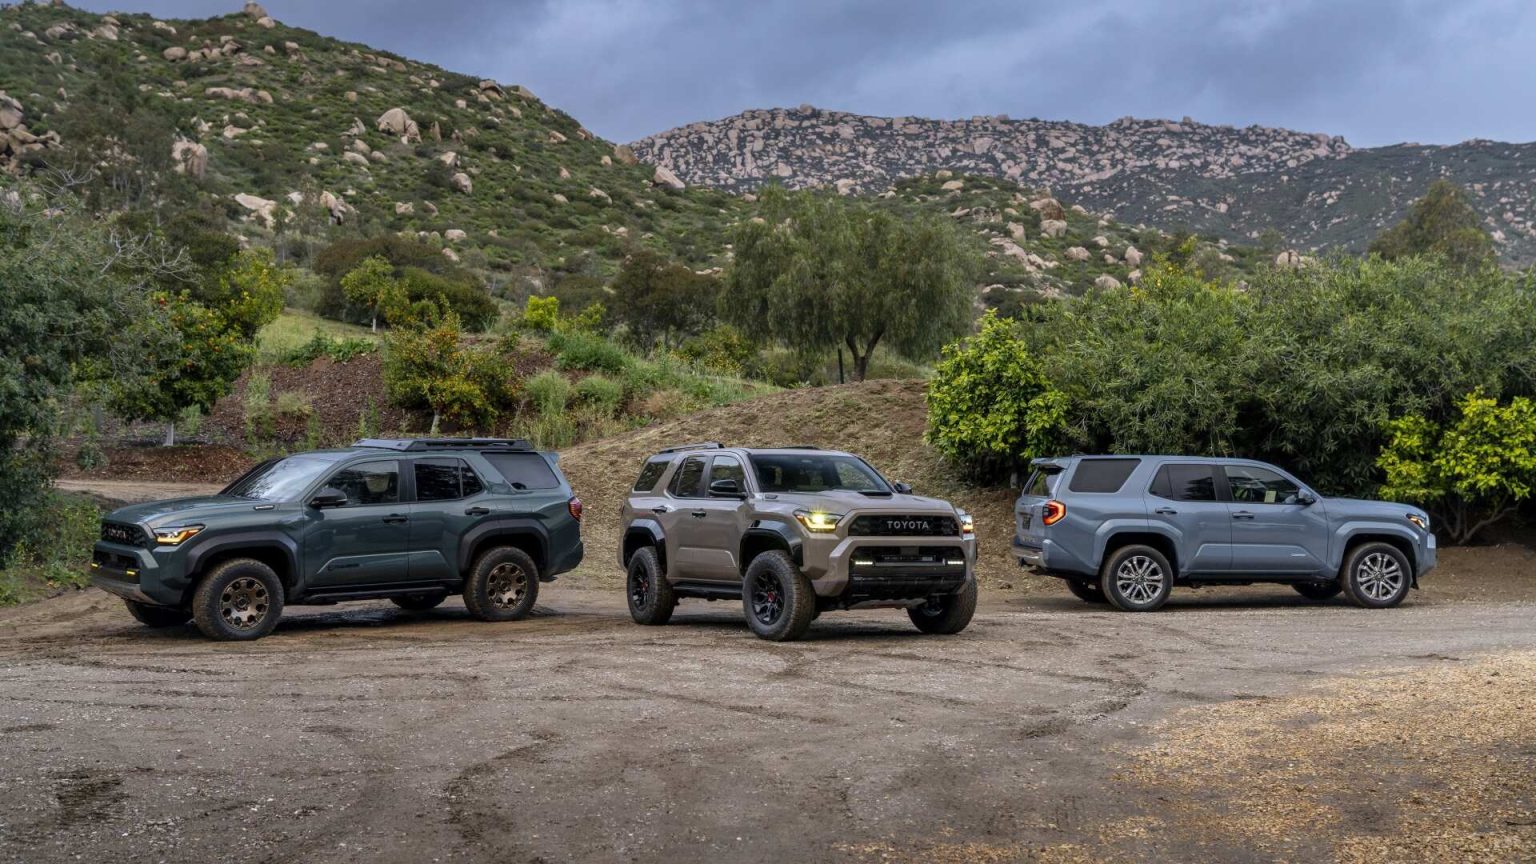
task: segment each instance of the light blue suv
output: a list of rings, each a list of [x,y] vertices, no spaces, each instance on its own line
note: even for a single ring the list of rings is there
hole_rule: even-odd
[[[1174,585],[1244,585],[1258,582],[1288,584],[1306,598],[1323,601],[1343,592],[1354,604],[1369,608],[1396,607],[1436,563],[1436,542],[1425,511],[1397,503],[1323,497],[1275,466],[1249,460],[1161,456],[1076,456],[1034,460],[1034,470],[1016,506],[1014,552],[1021,565],[1064,579],[1075,596],[1090,602],[1107,602],[1124,611],[1152,611],[1164,605]]]

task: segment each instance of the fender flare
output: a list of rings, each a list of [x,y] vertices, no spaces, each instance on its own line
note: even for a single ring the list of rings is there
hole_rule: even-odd
[[[1415,581],[1419,563],[1418,556],[1419,540],[1411,530],[1406,527],[1384,522],[1362,521],[1352,521],[1341,524],[1335,531],[1333,535],[1337,542],[1330,545],[1329,568],[1336,572],[1343,566],[1346,552],[1353,544],[1356,538],[1362,535],[1380,535],[1389,536],[1401,541],[1408,546],[1410,568],[1415,571]]]
[[[1105,553],[1111,539],[1118,534],[1156,534],[1168,540],[1175,550],[1180,549],[1181,533],[1167,525],[1157,521],[1146,519],[1120,519],[1106,521],[1095,529],[1093,561],[1089,562],[1097,571],[1103,564]],[[1181,575],[1188,562],[1178,561],[1176,567]]]
[[[738,560],[744,568],[746,557],[742,552],[750,539],[757,538],[771,540],[774,545],[783,547],[789,554],[796,566],[803,566],[804,560],[802,538],[797,530],[782,522],[772,521],[754,520],[743,534],[738,547]]]
[[[186,576],[190,582],[194,575],[202,572],[204,562],[217,555],[245,550],[275,550],[281,552],[287,564],[288,571],[284,582],[290,588],[298,587],[302,577],[299,543],[284,532],[277,530],[251,530],[211,536],[206,538],[194,538],[186,550]]]
[[[542,574],[548,569],[550,541],[548,528],[538,519],[525,516],[491,517],[461,535],[457,556],[458,571],[461,575],[467,572],[472,562],[472,551],[485,540],[503,537],[510,538],[532,538],[537,546],[533,561]]]
[[[631,536],[642,535],[655,548],[659,566],[664,574],[666,570],[666,532],[658,521],[648,518],[640,518],[632,521],[625,529],[619,548],[619,565],[627,570],[629,562],[626,552]]]

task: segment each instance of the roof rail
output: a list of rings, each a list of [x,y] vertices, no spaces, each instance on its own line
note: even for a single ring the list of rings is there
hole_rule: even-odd
[[[413,452],[436,450],[498,449],[533,450],[533,445],[525,439],[479,438],[405,438],[401,439],[360,439],[350,446],[358,448],[371,448]]]
[[[697,443],[677,446],[660,450],[657,454],[668,454],[686,451],[706,449],[722,449],[724,445],[717,441],[708,441]]]
[[[773,448],[764,448],[767,449],[795,450],[804,450],[819,451],[825,449],[820,447],[812,445],[785,445]]]

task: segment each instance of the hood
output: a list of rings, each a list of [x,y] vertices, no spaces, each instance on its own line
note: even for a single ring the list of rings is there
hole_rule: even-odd
[[[108,521],[145,524],[151,527],[159,527],[196,521],[204,517],[211,517],[231,512],[248,511],[259,505],[272,503],[230,496],[215,495],[172,499],[131,505],[113,511],[105,517]]]
[[[854,512],[927,513],[953,515],[957,509],[947,501],[922,496],[894,494],[888,497],[865,495],[857,492],[832,491],[814,494],[801,494],[779,493],[779,500],[795,502],[803,508],[816,511],[842,513]]]
[[[1406,522],[1407,514],[1415,514],[1427,520],[1429,515],[1422,508],[1402,503],[1373,500],[1328,497],[1323,499],[1331,519],[1366,518]]]

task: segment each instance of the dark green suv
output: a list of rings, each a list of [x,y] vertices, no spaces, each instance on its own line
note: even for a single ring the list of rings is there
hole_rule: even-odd
[[[122,597],[136,620],[153,627],[181,625],[191,618],[207,637],[222,640],[254,640],[272,631],[285,604],[327,605],[342,601],[385,598],[410,611],[433,609],[451,593],[462,592],[467,610],[484,621],[516,620],[529,614],[536,602],[539,584],[579,565],[584,551],[579,531],[582,507],[558,468],[556,454],[535,451],[526,441],[501,439],[367,439],[343,450],[306,452],[261,463],[214,496],[139,504],[117,510],[105,517],[91,564],[93,584]]]

